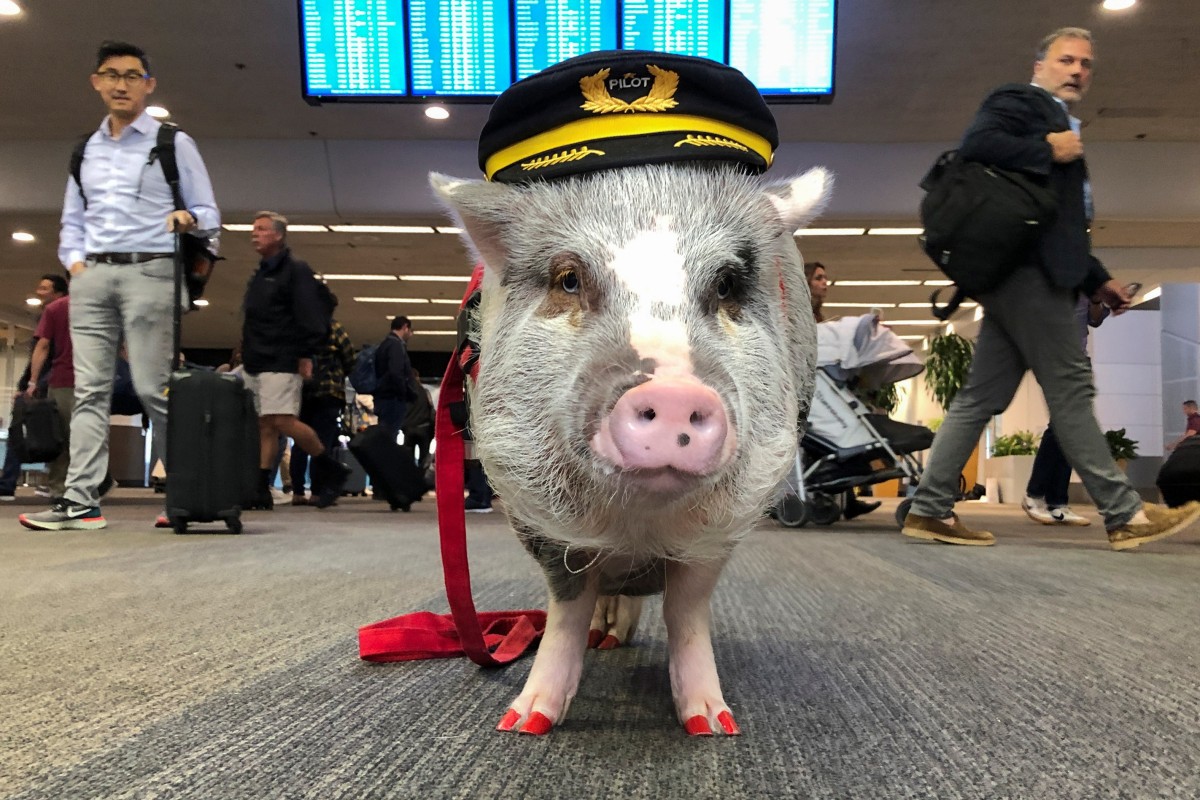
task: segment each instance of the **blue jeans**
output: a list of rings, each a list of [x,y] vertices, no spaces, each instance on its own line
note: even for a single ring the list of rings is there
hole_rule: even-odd
[[[107,472],[111,400],[118,347],[122,336],[126,340],[134,388],[151,420],[155,451],[165,460],[167,425],[167,386],[174,359],[172,353],[173,259],[161,258],[139,264],[122,265],[88,262],[88,268],[71,280],[70,320],[75,378],[75,405],[71,421],[71,453],[64,497],[74,502],[94,507],[99,504],[98,488]]]

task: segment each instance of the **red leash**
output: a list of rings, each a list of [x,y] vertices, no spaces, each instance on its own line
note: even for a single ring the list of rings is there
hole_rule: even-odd
[[[504,666],[519,657],[542,636],[546,622],[546,612],[537,610],[477,612],[473,601],[466,544],[463,473],[465,457],[463,429],[452,420],[451,407],[465,402],[465,369],[473,374],[477,367],[477,346],[460,335],[460,342],[446,370],[438,400],[435,423],[437,504],[444,579],[451,615],[416,612],[360,627],[359,632],[359,655],[364,660],[383,662],[466,656],[480,666]],[[459,313],[464,314],[469,299],[478,290],[482,277],[482,267],[476,267]]]

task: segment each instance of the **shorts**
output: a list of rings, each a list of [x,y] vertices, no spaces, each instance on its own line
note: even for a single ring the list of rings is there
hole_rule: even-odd
[[[302,377],[295,373],[266,372],[255,375],[246,372],[243,377],[246,386],[253,394],[256,412],[259,416],[274,415],[284,415],[299,416],[302,390]]]

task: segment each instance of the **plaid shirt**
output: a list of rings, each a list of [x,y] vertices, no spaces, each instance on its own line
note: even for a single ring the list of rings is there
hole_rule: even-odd
[[[330,397],[345,403],[345,379],[354,366],[355,357],[351,339],[342,326],[333,319],[329,338],[325,344],[313,357],[313,379],[304,386],[305,394],[312,399]]]

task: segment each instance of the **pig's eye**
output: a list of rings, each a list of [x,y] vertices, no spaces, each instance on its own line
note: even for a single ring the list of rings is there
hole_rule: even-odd
[[[719,300],[727,300],[732,296],[734,289],[734,285],[731,277],[727,275],[721,277],[716,286],[716,295]]]
[[[570,294],[577,294],[580,289],[580,282],[577,274],[574,270],[570,270],[563,273],[560,278],[560,284],[563,290]]]

